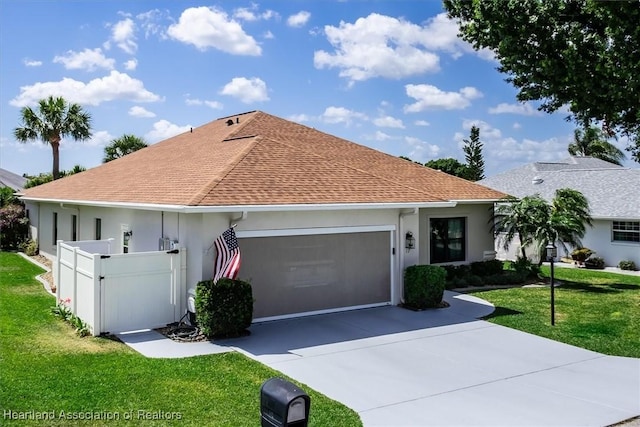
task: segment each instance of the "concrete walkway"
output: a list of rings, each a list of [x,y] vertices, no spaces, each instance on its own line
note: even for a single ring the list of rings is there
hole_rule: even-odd
[[[471,296],[447,292],[445,298],[451,304],[449,308],[415,312],[396,307],[384,307],[252,325],[250,336],[216,343],[201,343],[221,351],[233,348],[356,410],[366,426],[605,426],[640,415],[640,359],[607,356],[478,320],[493,311],[492,305]]]

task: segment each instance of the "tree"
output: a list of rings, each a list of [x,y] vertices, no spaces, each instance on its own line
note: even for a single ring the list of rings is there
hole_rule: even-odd
[[[47,183],[53,181],[53,175],[50,173],[41,173],[34,176],[26,175],[25,173],[24,177],[27,178],[27,182],[24,187],[26,188],[30,188]],[[59,176],[61,178],[68,176],[85,171],[87,171],[85,167],[79,165],[75,165],[71,170],[65,171],[66,170],[60,171]]]
[[[618,148],[608,141],[602,130],[596,127],[590,126],[583,130],[577,128],[574,132],[574,142],[569,144],[568,150],[571,155],[578,156],[591,156],[618,165],[622,165],[622,161],[626,158],[625,154]]]
[[[539,195],[527,196],[519,200],[512,197],[506,198],[496,206],[493,220],[495,233],[505,233],[503,245],[507,250],[514,236],[519,236],[521,244],[522,257],[526,258],[524,247],[533,243],[537,244],[538,253],[542,255],[548,242],[558,243],[567,250],[567,245],[574,247],[581,247],[581,239],[585,234],[587,225],[591,226],[592,222],[588,201],[580,191],[566,188],[556,190],[554,197],[550,204]],[[540,263],[545,257],[540,256]]]
[[[584,127],[589,127],[592,122],[601,122],[604,130],[610,136],[620,131],[630,137],[630,149],[637,153],[633,158],[639,160],[640,152],[637,141],[640,136],[640,33],[640,5],[638,1],[563,0],[527,0],[515,1],[493,0],[444,0],[444,6],[450,17],[457,20],[462,38],[472,44],[475,49],[487,48],[493,51],[500,64],[498,68],[519,91],[516,98],[520,101],[541,101],[540,110],[551,113],[568,106],[572,118]]]
[[[483,145],[480,141],[480,129],[476,126],[472,126],[470,133],[470,140],[465,139],[462,141],[466,144],[463,147],[467,164],[465,178],[471,181],[478,181],[484,178],[484,162],[482,152]]]
[[[431,160],[425,163],[424,166],[442,171],[448,174],[464,178],[468,175],[467,169],[466,165],[461,163],[457,160],[453,158],[445,158],[439,159]]]
[[[106,163],[124,156],[139,150],[148,146],[148,144],[141,138],[130,134],[126,134],[111,141],[111,143],[104,148],[105,155],[103,159],[103,163]]]
[[[39,100],[37,112],[29,107],[22,107],[21,112],[22,126],[14,129],[14,135],[17,140],[24,143],[34,140],[39,140],[50,145],[52,149],[53,159],[52,175],[54,180],[60,178],[59,165],[59,147],[63,138],[70,137],[77,141],[88,140],[91,136],[91,116],[78,104],[70,104],[63,98],[50,96],[50,98]]]

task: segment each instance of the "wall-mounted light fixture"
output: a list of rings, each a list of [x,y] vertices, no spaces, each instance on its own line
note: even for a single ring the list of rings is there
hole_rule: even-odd
[[[127,231],[124,232],[124,236],[128,237],[126,238],[131,238],[133,234],[131,230]]]
[[[405,247],[407,250],[408,251],[415,248],[415,239],[411,231],[408,231],[405,236]]]

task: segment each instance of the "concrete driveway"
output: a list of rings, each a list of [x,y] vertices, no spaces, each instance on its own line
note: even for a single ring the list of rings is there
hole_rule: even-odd
[[[493,306],[473,297],[447,292],[445,298],[451,304],[449,308],[415,312],[396,307],[385,307],[258,324],[251,327],[252,334],[245,338],[229,340],[226,344],[247,355],[356,410],[366,426],[607,426],[640,414],[640,359],[607,356],[496,325],[476,319],[492,312]]]

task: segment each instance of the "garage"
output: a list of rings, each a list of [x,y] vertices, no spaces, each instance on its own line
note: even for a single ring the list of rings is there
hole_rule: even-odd
[[[275,230],[260,232],[238,232],[242,257],[240,278],[251,282],[254,299],[254,319],[263,320],[359,307],[390,304],[391,299],[392,277],[392,226],[374,227],[349,227],[325,230],[321,229]]]

